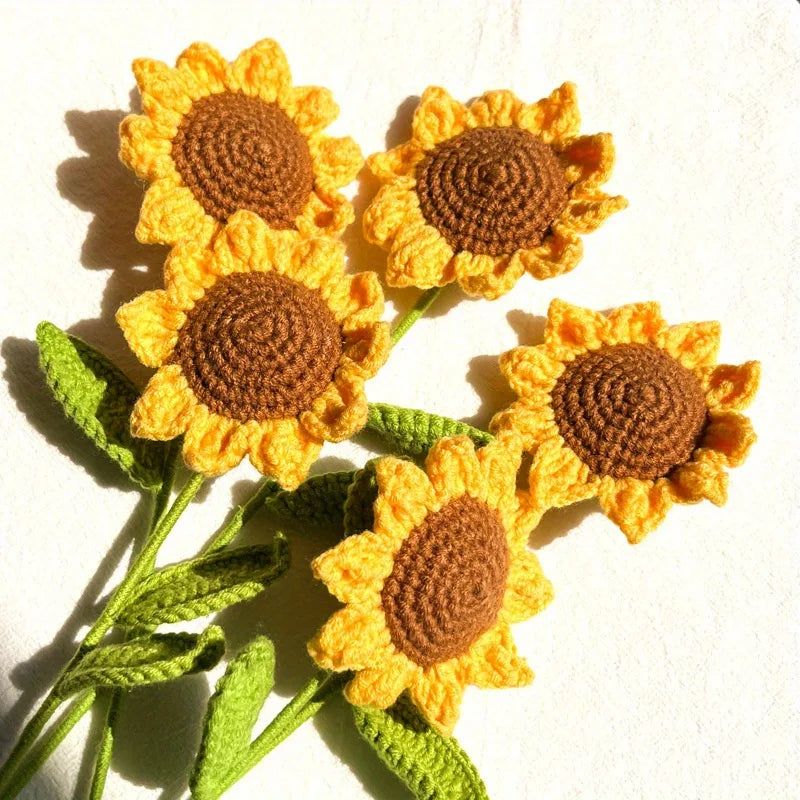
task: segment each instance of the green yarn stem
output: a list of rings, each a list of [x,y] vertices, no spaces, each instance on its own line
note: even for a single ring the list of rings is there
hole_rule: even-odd
[[[2,791],[2,800],[12,800],[17,797],[22,790],[48,759],[76,724],[90,709],[94,703],[96,696],[96,691],[92,689],[79,697],[65,717],[56,725],[23,768],[16,773],[13,778]]]
[[[242,505],[237,508],[229,520],[214,537],[206,548],[203,554],[209,554],[225,547],[232,541],[241,529],[270,498],[276,495],[281,491],[278,483],[271,479],[265,479],[260,483],[256,492]]]
[[[395,346],[414,324],[419,319],[423,316],[437,298],[441,292],[443,287],[434,287],[425,291],[418,299],[414,305],[397,323],[392,330],[390,339],[392,346]]]
[[[325,704],[350,678],[350,673],[331,673],[320,670],[276,716],[231,766],[226,782],[225,792],[252,769],[279,744],[306,721],[315,715]]]

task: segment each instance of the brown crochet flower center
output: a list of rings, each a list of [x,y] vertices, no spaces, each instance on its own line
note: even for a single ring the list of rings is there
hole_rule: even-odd
[[[219,280],[187,314],[172,359],[179,365],[194,394],[214,412],[226,417],[243,421],[290,417],[309,407],[331,381],[342,352],[342,340],[339,326],[320,293],[283,276],[270,272],[235,273]]]
[[[417,167],[416,178],[421,210],[427,222],[441,233],[454,250],[496,256],[539,245],[553,222],[567,206],[568,188],[563,168],[553,149],[531,133],[517,128],[476,128],[437,145]]]
[[[701,438],[707,420],[707,409],[701,384],[694,374],[662,350],[644,344],[618,344],[582,354],[569,363],[553,389],[552,400],[555,421],[567,445],[596,475],[651,480],[667,475],[672,469],[688,461]]]
[[[305,205],[313,188],[314,176],[308,144],[296,126],[276,104],[235,92],[225,92],[205,97],[194,102],[173,139],[172,158],[184,182],[207,213],[218,220],[224,221],[237,210],[248,210],[260,215],[272,228],[285,229],[294,228],[294,221]]]
[[[382,603],[391,637],[396,648],[422,667],[427,668],[466,652],[472,643],[494,624],[502,606],[509,566],[509,554],[505,530],[496,511],[477,499],[465,495],[448,503],[439,511],[429,514],[404,542],[396,556],[393,569],[382,588]]]

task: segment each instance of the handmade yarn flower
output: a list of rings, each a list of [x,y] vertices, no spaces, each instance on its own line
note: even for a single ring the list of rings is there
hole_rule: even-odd
[[[543,346],[516,348],[500,356],[501,369],[520,399],[494,417],[490,427],[495,432],[514,430],[533,454],[528,483],[534,507],[561,506],[596,495],[606,515],[621,528],[632,544],[638,542],[661,522],[673,503],[692,503],[707,499],[719,506],[727,500],[728,476],[724,468],[741,465],[756,437],[749,420],[737,412],[751,403],[759,384],[760,364],[754,360],[738,366],[716,364],[721,330],[718,322],[685,323],[668,328],[656,302],[625,305],[606,315],[554,299],[549,308]]]
[[[427,457],[425,472],[410,462],[391,457],[381,459],[376,467],[378,489],[372,530],[348,538],[313,562],[314,573],[346,607],[334,614],[308,646],[312,657],[325,669],[357,672],[344,691],[352,704],[386,708],[407,688],[416,706],[439,731],[449,735],[455,725],[465,684],[492,688],[529,684],[533,676],[525,661],[516,652],[509,626],[539,612],[552,598],[552,586],[544,576],[535,555],[525,549],[531,520],[520,512],[516,494],[516,475],[521,456],[519,441],[510,435],[477,451],[466,436],[438,440]]]
[[[166,289],[146,292],[117,311],[117,319],[132,350],[144,364],[158,368],[134,408],[130,423],[134,436],[165,440],[184,434],[183,453],[187,466],[208,476],[222,473],[237,465],[247,453],[255,467],[290,488],[302,481],[325,441],[342,441],[362,428],[368,415],[363,383],[383,365],[389,353],[388,325],[380,321],[384,301],[377,276],[370,271],[347,277],[343,272],[343,246],[326,238],[299,240],[271,230],[255,213],[243,211],[234,215],[210,248],[186,240],[174,248],[165,265]]]
[[[527,105],[509,91],[489,91],[467,106],[453,99],[442,87],[427,88],[413,117],[411,141],[368,158],[369,168],[384,184],[362,218],[365,238],[389,251],[385,281],[390,285],[429,288],[457,281],[467,293],[493,299],[509,291],[525,270],[538,279],[552,278],[576,267],[584,251],[580,234],[595,230],[609,215],[627,206],[624,197],[607,195],[598,188],[608,180],[615,160],[611,134],[578,135],[580,121],[574,84],[566,83],[546,98]]]
[[[132,64],[146,114],[129,116],[121,123],[121,159],[138,177],[152,183],[145,196],[136,233],[141,242],[174,244],[186,236],[208,242],[237,210],[253,211],[275,229],[292,230],[306,237],[322,234],[337,236],[353,219],[352,205],[336,190],[350,182],[364,163],[359,148],[351,137],[333,138],[321,132],[338,115],[338,108],[328,89],[314,86],[292,86],[287,60],[277,42],[266,39],[243,51],[231,65],[207,43],[193,43],[179,57],[174,69],[157,60],[138,59]]]

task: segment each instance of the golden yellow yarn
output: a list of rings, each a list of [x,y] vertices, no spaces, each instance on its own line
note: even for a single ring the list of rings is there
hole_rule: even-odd
[[[535,509],[562,506],[596,495],[606,515],[621,528],[632,544],[640,541],[661,522],[673,503],[694,503],[706,498],[719,506],[726,501],[728,478],[725,468],[741,465],[756,437],[748,418],[738,413],[752,402],[760,379],[760,363],[753,361],[737,366],[716,364],[721,329],[717,322],[687,323],[668,328],[656,302],[625,305],[606,315],[555,299],[549,307],[544,344],[533,347],[520,346],[500,356],[500,367],[519,399],[493,418],[490,429],[497,433],[513,432],[520,436],[525,449],[534,454],[529,474],[530,503]],[[559,378],[573,359],[606,346],[631,343],[645,344],[668,354],[697,378],[705,398],[707,421],[699,443],[687,461],[656,480],[595,475],[566,443],[554,418],[552,392]]]
[[[525,271],[539,279],[554,277],[575,268],[583,254],[581,234],[596,230],[609,215],[628,206],[624,197],[604,195],[598,188],[609,179],[614,163],[614,149],[611,134],[579,135],[580,120],[574,84],[565,83],[548,97],[527,105],[509,91],[490,91],[465,107],[440,87],[427,88],[414,115],[411,140],[385,152],[368,157],[368,166],[383,185],[363,216],[364,237],[388,250],[386,280],[389,285],[429,288],[457,281],[465,292],[493,299],[509,291]],[[515,127],[533,134],[553,149],[562,165],[568,189],[568,206],[553,222],[541,245],[498,255],[479,254],[454,250],[437,228],[428,223],[421,210],[417,187],[416,168],[434,147],[471,129]]]
[[[189,239],[172,249],[165,266],[166,289],[146,292],[118,310],[117,319],[132,350],[144,364],[158,368],[133,410],[131,426],[135,436],[165,441],[184,433],[183,454],[188,467],[208,475],[221,474],[234,466],[247,454],[256,468],[289,488],[298,485],[306,476],[324,441],[341,441],[359,431],[366,423],[367,405],[363,384],[384,364],[390,349],[388,325],[380,320],[383,310],[383,294],[375,273],[343,274],[343,245],[328,239],[299,240],[286,232],[272,231],[257,215],[244,211],[235,213],[209,248]],[[222,276],[251,272],[275,272],[319,292],[341,331],[343,350],[331,384],[314,400],[312,407],[290,418],[243,422],[213,412],[196,397],[177,363],[168,363],[187,313]]]
[[[504,436],[478,451],[467,437],[442,438],[430,451],[424,471],[412,463],[392,457],[382,458],[376,466],[378,494],[374,504],[374,529],[350,537],[312,562],[314,573],[346,607],[335,613],[308,645],[311,656],[325,669],[357,672],[344,691],[353,704],[387,708],[407,688],[417,707],[438,730],[449,735],[456,721],[465,685],[489,687],[519,686],[531,682],[533,675],[524,660],[516,653],[509,625],[538,613],[552,599],[552,586],[544,576],[534,554],[526,550],[527,535],[541,515],[520,506],[515,487],[522,449],[516,436]],[[497,512],[504,526],[510,558],[502,605],[494,624],[460,655],[423,668],[394,644],[380,594],[404,542],[428,518],[451,501],[466,497],[475,498]]]
[[[336,138],[324,135],[320,132],[337,117],[339,110],[328,89],[314,86],[292,86],[288,63],[279,44],[267,38],[242,52],[231,65],[213,47],[204,43],[191,44],[179,57],[173,69],[157,60],[137,59],[133,65],[145,115],[129,115],[120,126],[120,158],[141,179],[152,183],[144,198],[136,234],[141,242],[174,244],[187,236],[203,242],[211,241],[225,223],[208,214],[183,179],[172,155],[173,141],[182,123],[196,102],[213,95],[232,92],[274,103],[286,114],[308,145],[313,169],[313,188],[302,210],[294,221],[294,236],[298,238],[321,235],[337,236],[354,220],[352,205],[336,190],[352,181],[363,164],[359,146],[349,137]]]

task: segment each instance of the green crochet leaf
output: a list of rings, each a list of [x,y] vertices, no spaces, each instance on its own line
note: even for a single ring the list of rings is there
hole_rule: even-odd
[[[344,536],[360,533],[373,527],[374,519],[374,512],[373,505],[377,496],[378,488],[375,466],[376,460],[372,459],[360,470],[356,471],[354,478],[348,490],[347,498],[344,504]]]
[[[400,454],[415,457],[424,456],[437,440],[444,437],[459,435],[469,436],[477,445],[485,445],[493,439],[491,434],[459,421],[418,410],[404,408],[382,403],[371,403],[369,408],[367,428],[377,433]]]
[[[289,565],[289,550],[286,538],[278,533],[272,545],[264,546],[251,546],[222,551],[160,569],[142,580],[137,589],[137,595],[123,610],[116,621],[122,626],[154,626],[193,619],[223,610],[229,606],[255,597],[286,572]]]
[[[375,750],[381,759],[409,788],[416,798],[423,800],[489,800],[485,786],[472,762],[453,738],[445,738],[431,728],[418,712],[406,695],[402,695],[394,705],[385,711],[354,706],[353,711],[358,731]]]
[[[262,707],[273,687],[274,681],[275,653],[272,642],[264,636],[258,636],[245,646],[229,664],[208,704],[200,748],[190,779],[191,796],[196,800],[217,800],[229,786],[228,773],[238,755],[249,748],[253,730]]]
[[[211,669],[222,657],[225,647],[223,630],[217,626],[210,626],[199,635],[185,633],[155,634],[132,639],[121,644],[114,644],[96,648],[88,652],[73,669],[66,673],[57,684],[56,692],[61,698],[88,688],[128,688],[173,680],[184,675]]]
[[[139,396],[138,390],[120,370],[103,355],[81,340],[64,332],[50,322],[40,322],[36,332],[41,366],[49,386],[67,414],[94,443],[99,449],[107,454],[135,482],[146,489],[156,489],[162,484],[167,448],[165,443],[135,438],[130,435],[129,420],[132,408]]]
[[[292,491],[282,491],[265,500],[265,507],[279,516],[290,519],[309,522],[316,525],[341,525],[343,518],[343,506],[347,496],[348,489],[356,471],[343,471],[326,473],[309,478]]]

